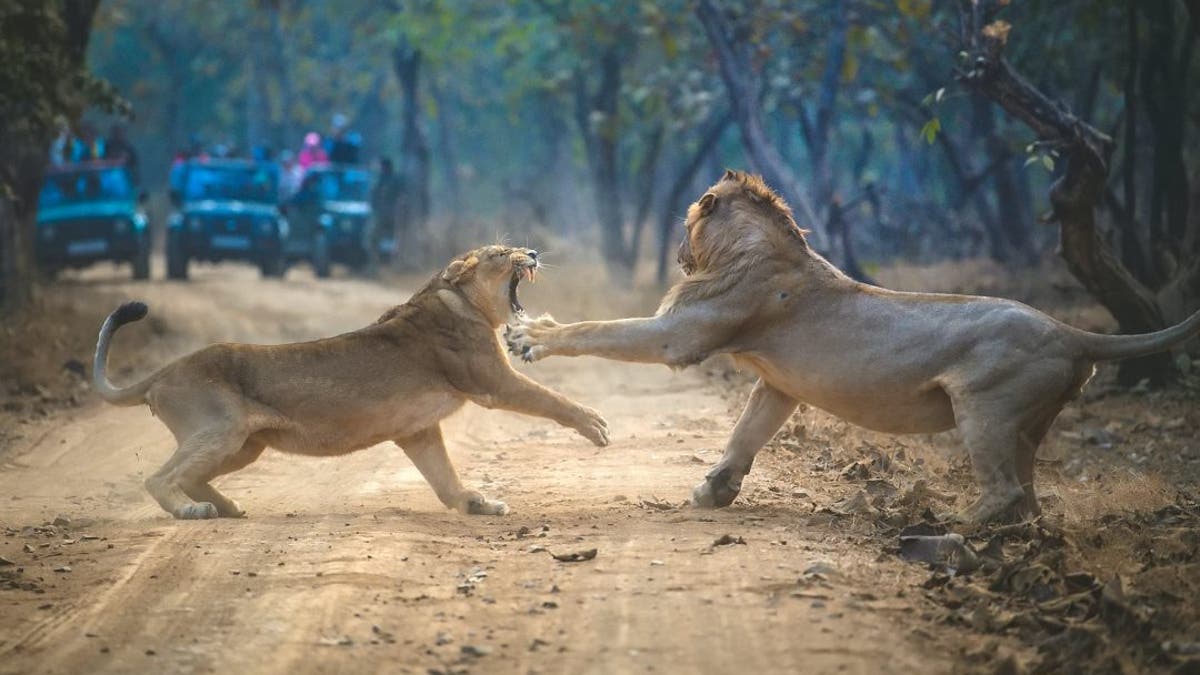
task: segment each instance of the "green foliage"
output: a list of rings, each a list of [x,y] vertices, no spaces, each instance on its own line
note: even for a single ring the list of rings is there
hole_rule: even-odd
[[[935,117],[928,120],[922,127],[920,131],[920,136],[924,139],[927,144],[931,145],[936,141],[938,134],[941,130],[941,123],[939,118]]]
[[[74,120],[91,104],[110,112],[128,112],[127,105],[107,82],[93,76],[83,64],[81,56],[72,52],[59,3],[30,0],[2,0],[0,4],[0,64],[5,64],[0,70],[0,122],[11,139],[44,139],[50,137],[64,120]]]

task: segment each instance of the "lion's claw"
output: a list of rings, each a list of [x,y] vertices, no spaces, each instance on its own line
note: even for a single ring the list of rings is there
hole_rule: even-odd
[[[518,318],[519,323],[507,325],[505,333],[505,342],[509,352],[527,363],[535,362],[549,355],[549,350],[545,343],[545,338],[559,326],[551,317],[544,315],[534,320],[524,316]]]

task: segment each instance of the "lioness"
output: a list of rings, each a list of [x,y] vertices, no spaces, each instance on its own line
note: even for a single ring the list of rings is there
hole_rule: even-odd
[[[607,424],[599,414],[541,386],[512,369],[496,330],[521,309],[516,292],[521,278],[533,279],[538,265],[536,250],[489,245],[456,258],[404,304],[390,310],[372,325],[350,333],[311,342],[277,345],[215,344],[177,360],[137,384],[116,389],[105,376],[109,343],[118,327],[146,316],[146,304],[128,303],[115,310],[102,325],[95,355],[93,385],[107,402],[125,406],[146,403],[174,434],[179,447],[163,467],[145,481],[146,488],[166,511],[182,519],[244,516],[240,506],[208,484],[213,478],[248,466],[269,446],[286,452],[318,456],[340,455],[390,439],[401,446],[446,506],[467,514],[502,515],[508,507],[463,487],[448,457],[438,422],[468,402],[545,417],[574,429],[600,447],[608,444]]]
[[[1200,332],[1200,312],[1173,328],[1145,335],[1105,336],[1076,329],[1018,302],[975,296],[896,292],[853,281],[812,250],[784,201],[756,176],[730,171],[689,208],[678,258],[687,277],[668,291],[654,317],[561,325],[549,318],[520,320],[508,330],[509,348],[530,362],[553,355],[583,355],[683,367],[724,352],[760,376],[720,461],[693,492],[693,504],[720,508],[734,501],[758,451],[803,401],[870,429],[894,433],[933,433],[957,427],[963,433],[982,496],[959,517],[972,521],[1019,518],[1039,512],[1033,484],[1035,450],[1055,417],[1093,375],[1095,362],[1147,354],[1169,348]]]

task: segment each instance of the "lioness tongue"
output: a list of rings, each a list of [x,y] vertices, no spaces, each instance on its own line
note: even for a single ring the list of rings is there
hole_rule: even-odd
[[[520,275],[513,275],[510,280],[509,291],[510,306],[514,312],[524,311],[517,297],[517,289],[520,279]]]

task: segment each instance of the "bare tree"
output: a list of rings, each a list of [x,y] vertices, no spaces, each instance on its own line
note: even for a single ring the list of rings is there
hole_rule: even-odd
[[[1177,218],[1175,233],[1168,241],[1177,246],[1173,264],[1163,267],[1165,281],[1157,284],[1147,277],[1139,278],[1125,265],[1112,237],[1107,237],[1096,217],[1105,199],[1113,140],[1073,114],[1066,105],[1047,96],[1018,73],[1002,55],[1011,26],[995,16],[1003,3],[992,0],[960,0],[962,66],[957,77],[969,88],[992,101],[1034,131],[1043,147],[1054,149],[1065,157],[1066,168],[1051,186],[1050,197],[1054,217],[1060,225],[1061,251],[1070,271],[1115,318],[1124,332],[1144,332],[1163,328],[1186,317],[1200,305],[1200,185],[1193,185],[1190,215],[1186,203],[1172,207],[1186,215]],[[1121,381],[1132,384],[1144,378],[1161,383],[1172,371],[1170,355],[1157,355],[1122,363]]]

